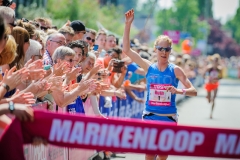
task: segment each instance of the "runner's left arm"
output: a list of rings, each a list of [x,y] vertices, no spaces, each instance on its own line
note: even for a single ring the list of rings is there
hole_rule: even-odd
[[[185,95],[188,96],[197,96],[197,92],[195,88],[191,82],[189,80],[182,69],[181,68],[177,66],[178,67],[175,67],[174,71],[176,76],[182,83],[186,88],[184,89],[177,89],[177,92],[175,93],[180,94],[184,94],[185,91]]]

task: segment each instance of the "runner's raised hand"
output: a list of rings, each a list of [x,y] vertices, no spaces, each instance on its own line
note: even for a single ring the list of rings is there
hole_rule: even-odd
[[[131,24],[133,22],[134,18],[134,10],[132,9],[128,11],[125,13],[125,23],[130,23]]]

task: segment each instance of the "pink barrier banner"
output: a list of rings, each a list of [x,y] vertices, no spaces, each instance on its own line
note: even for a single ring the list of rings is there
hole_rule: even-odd
[[[15,159],[24,160],[23,148],[22,145],[32,143],[32,139],[36,136],[44,138],[51,144],[64,147],[75,148],[95,149],[100,150],[109,150],[115,152],[127,152],[170,155],[177,155],[196,156],[230,158],[240,158],[240,130],[236,129],[212,128],[187,126],[173,125],[169,123],[157,123],[153,121],[143,121],[131,119],[106,119],[94,117],[87,117],[79,115],[61,114],[51,113],[38,110],[40,111],[35,111],[35,117],[34,122],[21,122],[17,119],[6,129],[0,140],[0,156],[2,160],[9,159],[7,160]]]
[[[180,39],[180,31],[170,30],[166,30],[162,33],[165,35],[169,36],[172,40],[174,44],[178,44]]]

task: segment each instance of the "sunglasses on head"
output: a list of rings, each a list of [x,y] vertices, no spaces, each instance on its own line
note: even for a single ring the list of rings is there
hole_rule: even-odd
[[[170,47],[166,47],[166,48],[158,46],[156,46],[156,50],[157,48],[158,50],[163,52],[163,51],[167,52],[171,51],[172,48]]]
[[[45,31],[49,29],[50,28],[46,27],[40,26],[40,29]]]
[[[29,20],[25,18],[20,19],[24,22],[29,22]]]
[[[95,40],[96,39],[92,39],[91,37],[86,37],[86,39],[93,42],[94,44]]]

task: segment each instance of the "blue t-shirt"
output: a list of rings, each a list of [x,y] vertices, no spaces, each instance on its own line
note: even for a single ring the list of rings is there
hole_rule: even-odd
[[[127,72],[130,71],[134,73],[139,67],[138,66],[136,63],[132,63],[128,65],[127,68]]]
[[[82,100],[80,97],[76,97],[78,98],[72,103],[67,106],[67,112],[70,113],[74,113],[72,114],[77,113],[81,113],[85,114],[85,113]]]
[[[139,68],[140,68],[136,63],[132,63],[128,65],[128,71],[131,71],[132,73],[132,75],[129,80],[130,80],[131,83],[134,84],[138,81],[145,78],[145,76],[141,75],[140,75],[134,72]]]
[[[132,63],[127,66],[127,71],[125,76],[125,80],[129,79],[128,76],[129,72],[132,72],[133,73],[139,68],[136,63]]]
[[[156,63],[155,63],[150,66],[146,75],[147,85],[147,93],[146,108],[145,110],[149,112],[161,114],[173,114],[177,112],[176,104],[175,102],[176,94],[171,94],[171,92],[167,92],[166,88],[169,86],[173,86],[177,88],[179,80],[176,77],[174,71],[175,65],[171,63],[167,65],[167,67],[163,72],[159,70]]]

